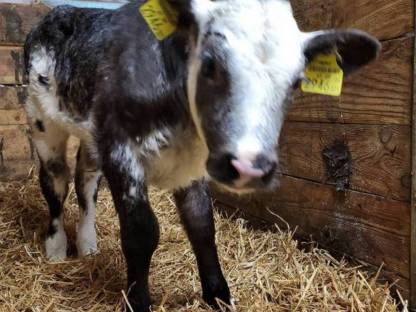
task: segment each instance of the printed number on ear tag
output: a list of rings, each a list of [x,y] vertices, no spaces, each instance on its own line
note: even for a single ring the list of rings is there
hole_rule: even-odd
[[[308,64],[305,70],[305,81],[302,82],[301,89],[303,92],[320,94],[334,96],[340,96],[342,90],[343,78],[343,70],[338,66],[337,61],[336,54],[330,54],[326,55],[322,54],[316,57],[313,61]]]
[[[159,41],[163,40],[175,32],[177,23],[178,13],[164,0],[149,0],[141,6],[139,10],[149,27]]]

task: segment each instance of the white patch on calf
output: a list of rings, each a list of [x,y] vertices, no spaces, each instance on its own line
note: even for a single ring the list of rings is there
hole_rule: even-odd
[[[54,234],[48,237],[45,242],[46,255],[49,260],[58,262],[66,259],[66,255],[67,249],[67,237],[64,229],[63,218],[61,215],[61,217],[52,221],[52,225],[56,231]]]
[[[147,157],[151,157],[155,155],[159,155],[160,149],[165,145],[167,145],[171,137],[171,133],[170,133],[169,129],[165,128],[166,129],[161,129],[155,130],[148,135],[144,138],[136,138],[139,144],[138,153],[142,156]]]
[[[138,161],[138,155],[135,150],[135,143],[130,142],[123,144],[119,144],[111,153],[111,158],[114,162],[116,164],[127,174],[135,181],[138,181],[144,177],[144,173],[141,165]]]

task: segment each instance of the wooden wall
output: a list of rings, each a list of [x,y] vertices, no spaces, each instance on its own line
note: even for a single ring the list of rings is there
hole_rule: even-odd
[[[27,175],[29,169],[33,164],[34,156],[32,146],[28,137],[28,133],[27,120],[22,106],[26,96],[26,88],[24,85],[22,47],[27,33],[46,13],[49,9],[42,5],[6,4],[0,4],[0,180],[6,179],[10,179]]]
[[[272,194],[244,197],[236,197],[216,192],[218,203],[241,208],[249,218],[279,222],[278,214],[293,226],[298,226],[298,235],[311,236],[328,249],[351,256],[376,266],[384,262],[387,276],[394,279],[398,278],[406,296],[409,290],[410,240],[411,141],[414,27],[414,1],[410,0],[350,0],[292,0],[293,6],[302,29],[306,31],[336,27],[356,27],[369,32],[382,41],[383,49],[379,60],[346,80],[342,96],[337,98],[299,93],[290,111],[280,142],[280,153],[282,172],[281,186]]]

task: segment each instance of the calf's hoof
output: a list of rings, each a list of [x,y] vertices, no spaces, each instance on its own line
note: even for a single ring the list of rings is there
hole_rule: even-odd
[[[217,299],[221,301],[227,305],[231,305],[231,300],[230,291],[226,281],[223,277],[217,280],[216,279],[204,282],[203,285],[203,298],[206,303],[216,310],[220,309]],[[221,307],[224,308],[224,306]]]
[[[152,311],[151,308],[151,303],[150,296],[148,292],[149,291],[142,291],[137,287],[130,287],[128,291],[128,303],[125,303],[124,307],[124,311],[129,312],[147,312]]]
[[[65,260],[65,259],[67,255],[67,240],[66,233],[62,230],[60,230],[46,238],[45,243],[46,256],[50,262],[59,262]]]
[[[83,257],[95,254],[98,252],[96,237],[94,235],[93,237],[89,237],[85,238],[79,237],[77,240],[77,246],[78,256]]]
[[[151,312],[151,306],[150,302],[148,303],[140,303],[134,302],[129,300],[129,304],[125,304],[124,309],[125,312],[133,312],[131,311],[138,312]]]
[[[82,222],[78,225],[77,240],[77,249],[79,257],[84,257],[90,255],[96,254],[98,252],[97,243],[97,237],[95,229],[95,224],[92,222]]]

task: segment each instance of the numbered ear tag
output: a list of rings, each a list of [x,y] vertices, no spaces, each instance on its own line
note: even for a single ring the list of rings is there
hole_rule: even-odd
[[[333,54],[323,54],[319,55],[308,64],[305,70],[305,81],[302,82],[301,89],[303,92],[320,94],[334,96],[340,96],[342,90],[343,78],[343,71],[337,63],[337,58],[335,53]]]
[[[149,0],[141,6],[139,10],[149,27],[159,41],[163,40],[175,32],[178,18],[178,13],[164,0]]]

